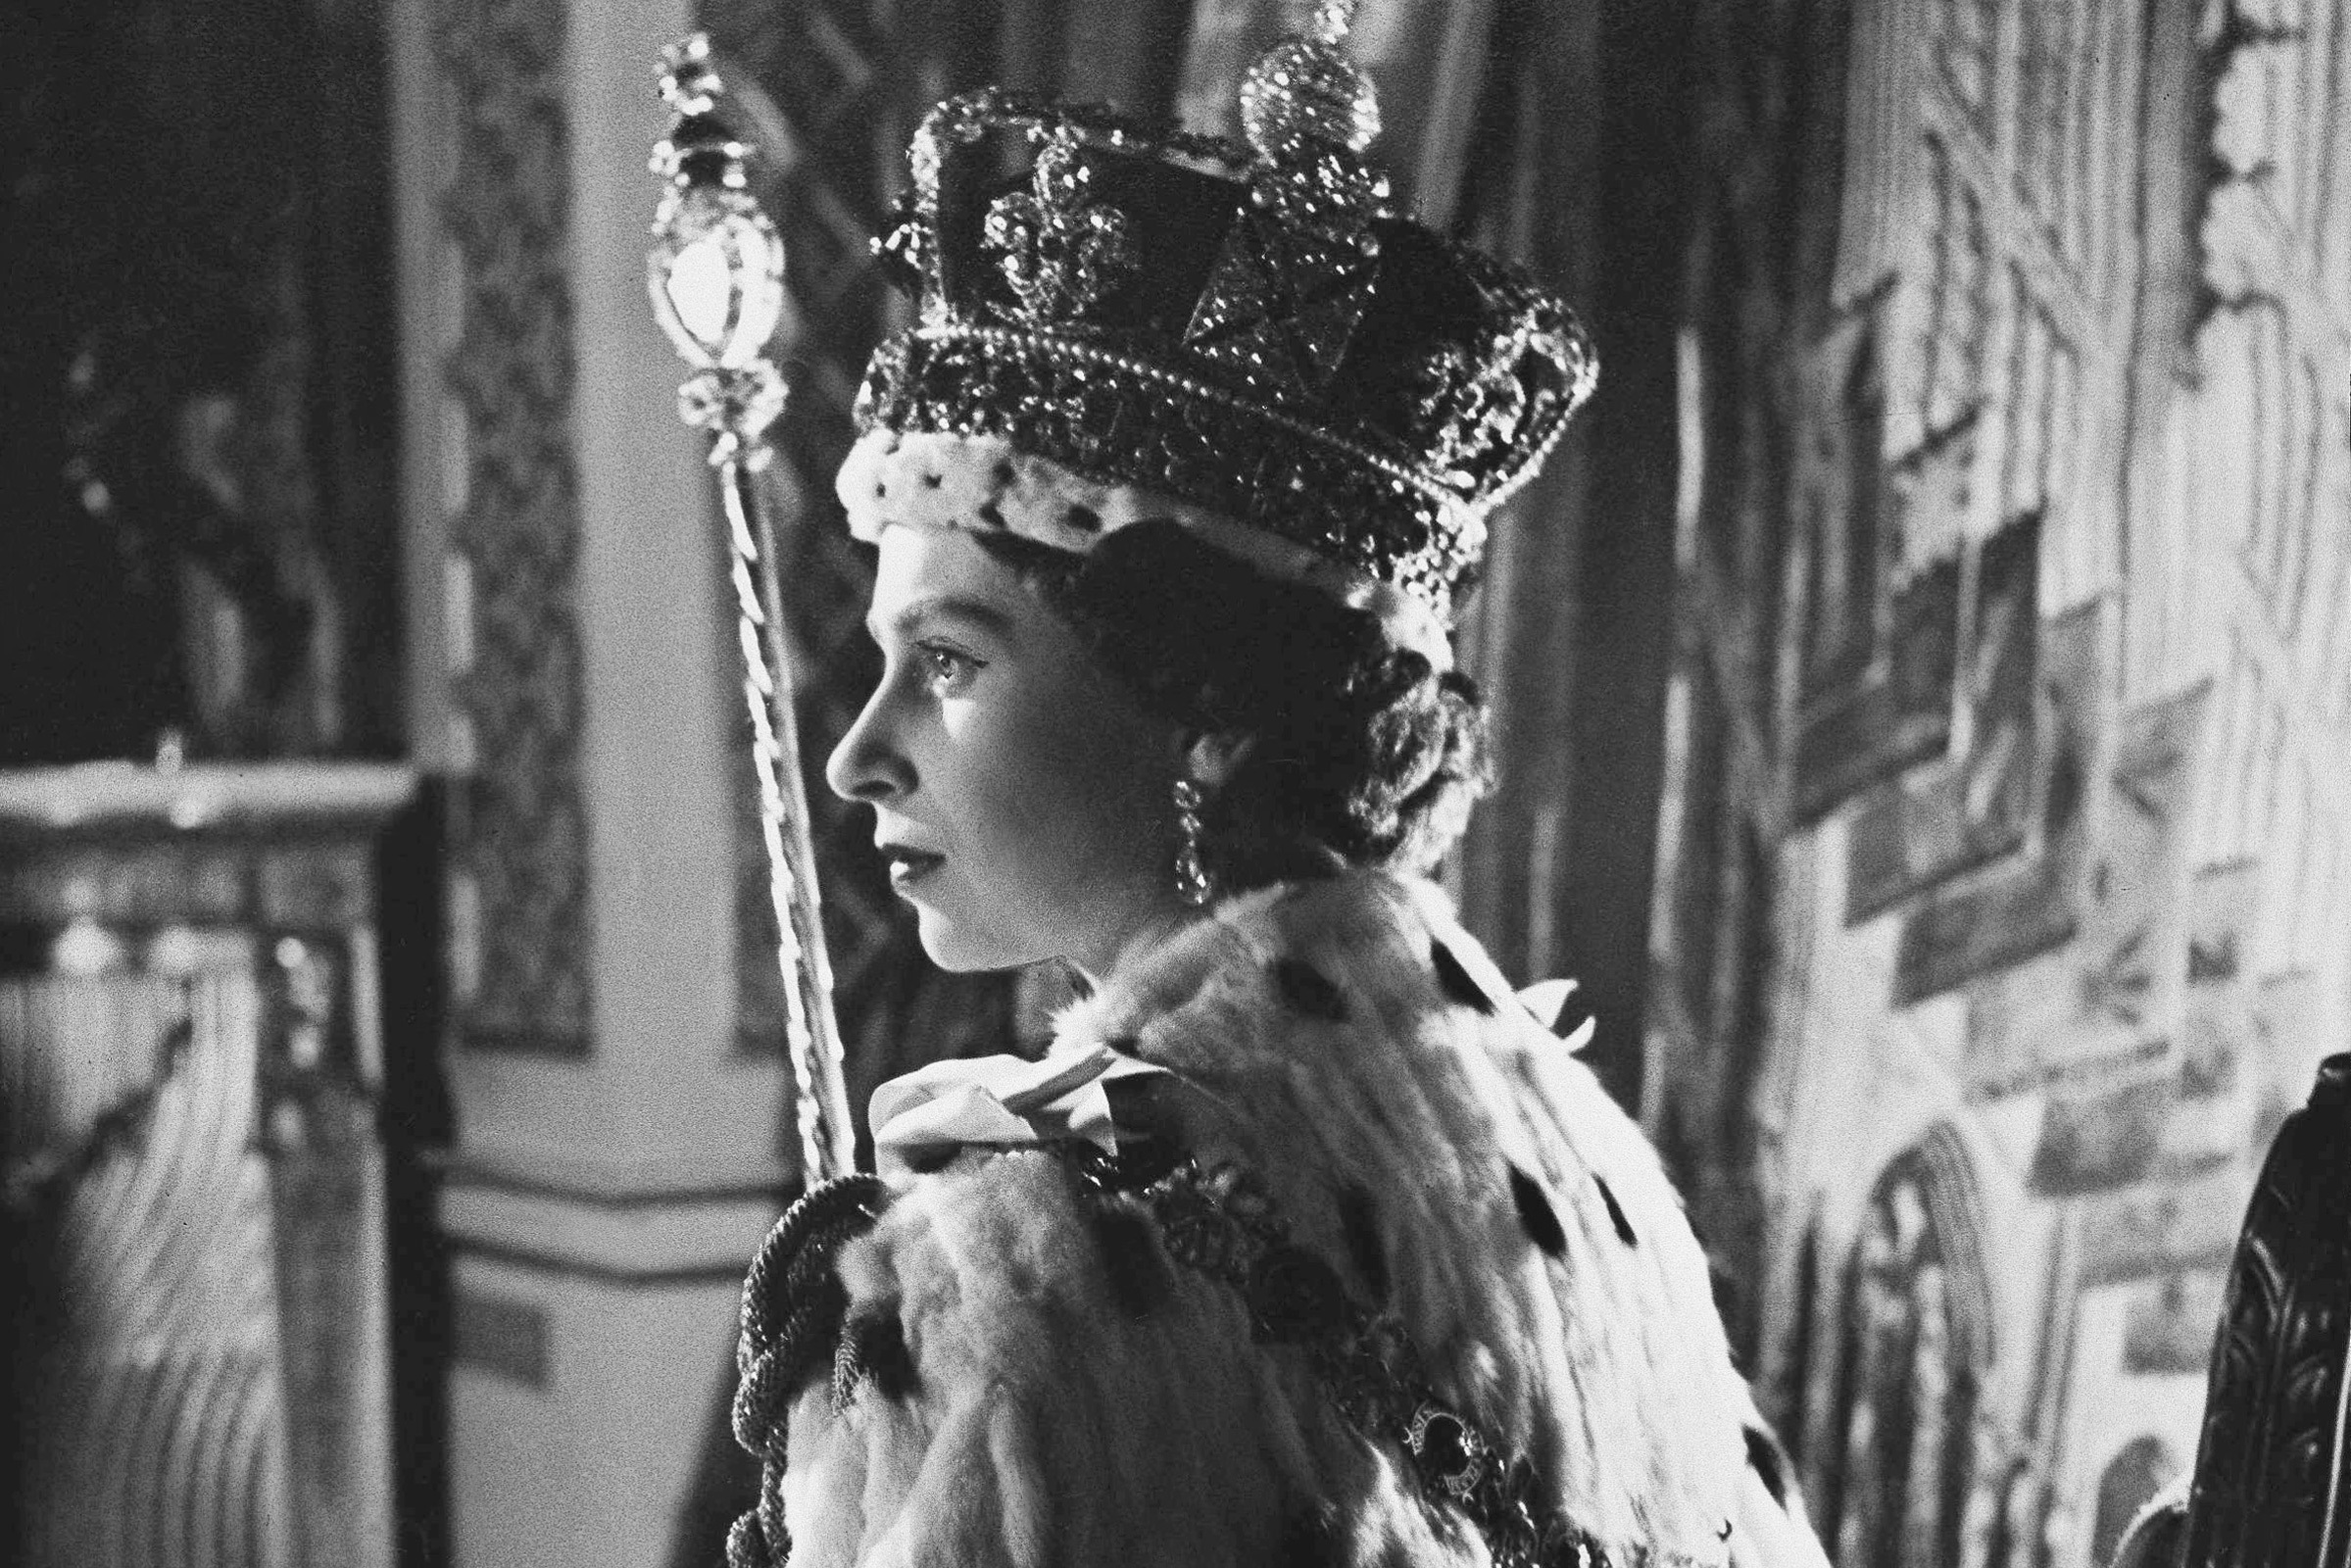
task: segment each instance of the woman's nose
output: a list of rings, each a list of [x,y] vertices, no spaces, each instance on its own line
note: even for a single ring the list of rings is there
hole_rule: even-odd
[[[891,682],[886,674],[828,759],[824,772],[829,787],[844,800],[870,803],[897,799],[911,791],[915,773],[898,742],[890,699]]]

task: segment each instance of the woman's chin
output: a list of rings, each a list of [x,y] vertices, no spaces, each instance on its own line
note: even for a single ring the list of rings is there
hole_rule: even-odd
[[[1013,953],[999,933],[976,929],[969,923],[917,903],[918,936],[927,956],[939,968],[955,974],[1009,969],[1035,961],[1034,956]]]

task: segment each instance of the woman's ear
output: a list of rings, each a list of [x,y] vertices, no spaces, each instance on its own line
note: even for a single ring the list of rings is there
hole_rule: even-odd
[[[1253,750],[1257,737],[1249,733],[1198,731],[1186,737],[1182,760],[1183,773],[1211,796],[1224,787],[1240,768]]]

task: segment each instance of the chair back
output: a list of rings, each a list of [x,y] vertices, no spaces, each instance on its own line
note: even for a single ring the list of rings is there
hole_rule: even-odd
[[[2337,1054],[2323,1062],[2307,1104],[2287,1118],[2267,1157],[2240,1232],[2211,1361],[2206,1406],[2178,1561],[2181,1568],[2351,1568],[2351,1382],[2346,1381],[2346,1353],[2351,1350],[2351,1054]]]

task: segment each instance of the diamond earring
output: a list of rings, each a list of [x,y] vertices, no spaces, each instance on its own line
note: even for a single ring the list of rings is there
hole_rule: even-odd
[[[1186,906],[1197,907],[1208,903],[1214,890],[1200,854],[1201,823],[1200,813],[1204,803],[1199,784],[1188,778],[1180,778],[1174,782],[1172,796],[1177,817],[1179,844],[1175,860],[1175,877],[1178,896]]]

